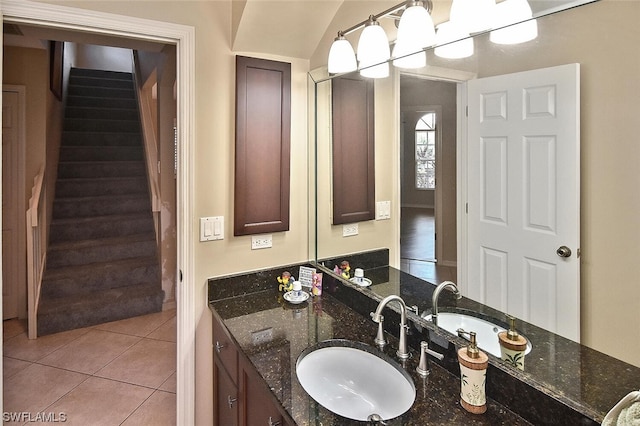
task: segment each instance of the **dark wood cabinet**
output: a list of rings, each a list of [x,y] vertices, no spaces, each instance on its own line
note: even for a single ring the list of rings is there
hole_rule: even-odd
[[[214,413],[217,425],[224,426],[238,426],[239,412],[238,408],[239,404],[239,394],[238,389],[223,367],[218,362],[214,362],[214,370],[215,390],[214,392],[216,401]]]
[[[214,424],[218,426],[287,426],[294,425],[283,414],[282,408],[278,406],[278,402],[266,383],[247,359],[242,355],[219,318],[214,314],[213,323],[214,379],[213,394]]]
[[[291,106],[291,64],[269,60],[237,56],[236,61],[236,130],[234,220],[234,236],[285,231],[289,230]]]
[[[334,78],[331,82],[332,86],[332,136],[333,216],[333,225],[371,220],[375,220],[375,183],[374,84],[371,79],[360,78],[357,74]]]

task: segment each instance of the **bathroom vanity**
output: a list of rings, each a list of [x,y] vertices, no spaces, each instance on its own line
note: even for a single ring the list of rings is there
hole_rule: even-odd
[[[330,294],[341,291],[339,287],[327,286],[325,294],[298,305],[292,305],[283,300],[274,283],[279,271],[274,270],[271,275],[263,273],[209,281],[209,305],[213,315],[214,387],[214,411],[219,425],[304,425],[313,424],[332,425],[363,424],[332,413],[310,398],[300,384],[295,373],[297,358],[305,349],[327,339],[344,339],[373,345],[377,325]],[[465,411],[459,404],[460,379],[434,362],[429,362],[430,375],[424,379],[416,373],[419,354],[411,348],[411,358],[402,364],[413,380],[416,390],[416,400],[408,412],[386,423],[390,425],[427,424],[525,425],[530,423],[489,397],[487,414],[476,416]],[[395,333],[387,336],[390,341],[383,351],[400,363],[395,354],[398,343]]]
[[[213,332],[215,380],[214,395],[219,424],[341,425],[360,423],[332,413],[308,396],[296,377],[296,362],[302,352],[318,343],[331,339],[344,339],[370,345],[374,351],[380,350],[373,344],[378,325],[369,318],[382,299],[392,294],[400,295],[408,306],[417,306],[418,313],[408,313],[410,358],[403,362],[396,357],[400,319],[399,307],[392,303],[384,311],[384,328],[389,342],[382,351],[411,375],[416,391],[416,400],[407,412],[387,424],[600,424],[610,408],[640,383],[640,369],[522,321],[517,322],[517,330],[530,340],[532,347],[522,372],[491,354],[486,385],[488,411],[478,416],[469,413],[460,406],[460,376],[456,350],[467,344],[466,340],[436,327],[422,316],[431,312],[431,299],[435,285],[385,265],[388,251],[383,250],[348,256],[351,268],[363,268],[372,285],[360,287],[331,273],[331,268],[344,258],[327,259],[314,266],[324,273],[322,295],[297,305],[286,302],[277,288],[277,278],[284,270],[297,271],[299,265],[209,280],[209,304],[214,320]],[[460,312],[507,327],[505,314],[465,298],[456,300],[450,292],[442,291],[438,312]],[[429,375],[424,379],[416,373],[421,341],[428,341],[430,349],[445,355],[442,361],[429,357]]]

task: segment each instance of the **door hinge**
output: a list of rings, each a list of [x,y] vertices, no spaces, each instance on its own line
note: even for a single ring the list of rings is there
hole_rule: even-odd
[[[468,117],[468,106],[465,106],[465,116]]]
[[[465,213],[468,214],[468,203],[465,203]]]
[[[183,280],[183,275],[182,270],[179,270],[179,281],[182,282]]]
[[[577,258],[580,258],[581,254],[581,251],[579,247],[577,250],[576,256],[577,254]]]

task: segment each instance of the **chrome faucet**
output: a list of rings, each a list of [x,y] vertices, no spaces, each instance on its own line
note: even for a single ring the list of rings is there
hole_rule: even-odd
[[[407,335],[406,312],[407,308],[402,298],[396,295],[391,295],[384,298],[377,307],[375,313],[371,313],[371,316],[374,322],[381,324],[383,318],[381,314],[386,305],[390,302],[397,301],[400,306],[401,320],[399,338],[399,347],[396,353],[399,358],[404,360],[409,358],[409,352],[407,348],[406,333]],[[379,329],[378,337],[376,337],[376,343],[384,345],[384,340],[380,341],[382,337]]]
[[[444,281],[436,287],[433,293],[432,300],[432,310],[431,319],[433,324],[437,326],[438,304],[438,299],[443,289],[447,288],[447,287],[451,289],[457,299],[463,298],[460,292],[455,283],[451,281]]]

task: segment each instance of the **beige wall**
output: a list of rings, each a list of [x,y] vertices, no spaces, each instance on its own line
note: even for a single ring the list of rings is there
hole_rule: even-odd
[[[26,136],[25,159],[25,180],[24,184],[25,192],[25,211],[30,197],[34,179],[39,169],[46,162],[46,150],[44,142],[46,135],[47,118],[46,113],[49,88],[48,81],[48,51],[44,49],[23,48],[15,47],[5,47],[3,58],[3,84],[22,85],[26,87]]]

